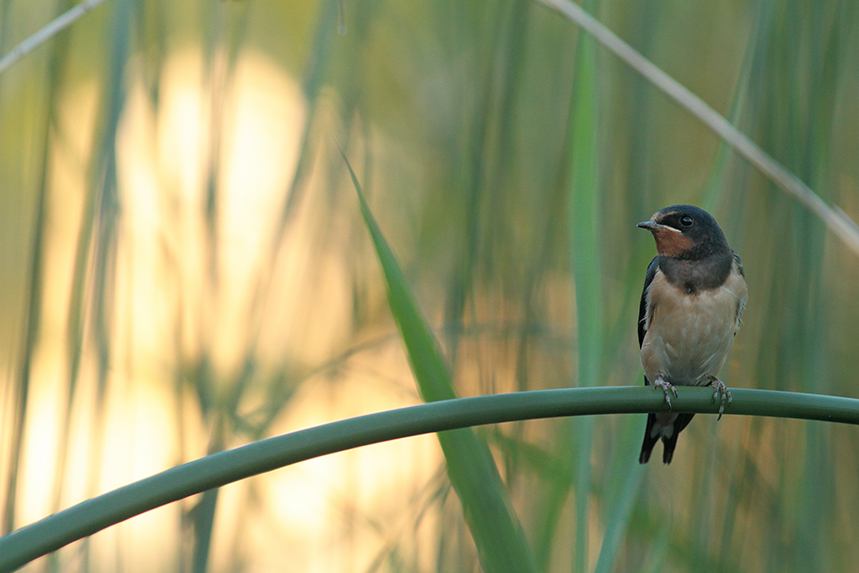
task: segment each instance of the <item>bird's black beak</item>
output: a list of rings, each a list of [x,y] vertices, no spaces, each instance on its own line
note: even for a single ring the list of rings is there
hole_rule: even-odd
[[[656,228],[660,226],[656,223],[652,221],[646,221],[637,224],[637,227],[645,229],[652,231],[656,229]]]

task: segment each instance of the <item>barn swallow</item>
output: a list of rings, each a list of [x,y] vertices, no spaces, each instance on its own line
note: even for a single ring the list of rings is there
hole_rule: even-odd
[[[688,425],[694,414],[671,412],[671,394],[677,396],[674,385],[715,387],[713,400],[720,400],[720,418],[726,404],[731,402],[731,393],[717,375],[725,362],[738,328],[747,297],[747,291],[741,259],[728,245],[726,238],[714,218],[701,208],[685,205],[675,205],[659,210],[647,221],[636,225],[652,232],[658,253],[648,266],[641,300],[638,327],[640,354],[646,385],[661,388],[669,408],[669,412],[649,413],[639,463],[648,463],[654,445],[661,439],[663,443],[663,463],[671,462],[679,433]]]

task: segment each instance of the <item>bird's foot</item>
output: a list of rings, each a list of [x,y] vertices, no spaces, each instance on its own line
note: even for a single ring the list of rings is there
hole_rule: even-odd
[[[713,401],[720,400],[720,404],[718,420],[720,419],[724,411],[726,404],[730,404],[732,401],[732,396],[730,391],[723,382],[714,376],[710,376],[707,385],[714,387]]]
[[[673,393],[676,398],[678,396],[677,392],[673,385],[663,379],[662,375],[659,375],[654,382],[654,386],[659,387],[664,393],[664,397],[665,401],[671,411],[670,393]]]

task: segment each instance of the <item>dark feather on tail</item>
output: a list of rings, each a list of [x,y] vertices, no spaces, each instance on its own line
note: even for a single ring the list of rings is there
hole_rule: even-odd
[[[689,423],[695,414],[679,414],[677,418],[673,423],[674,429],[672,436],[668,438],[662,436],[663,448],[663,463],[668,464],[671,462],[679,434]],[[645,464],[649,461],[653,448],[661,436],[651,437],[651,431],[656,422],[656,418],[654,413],[649,413],[648,416],[644,438],[639,459],[639,464]]]

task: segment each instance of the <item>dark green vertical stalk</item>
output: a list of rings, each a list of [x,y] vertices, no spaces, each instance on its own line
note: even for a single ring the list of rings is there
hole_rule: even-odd
[[[104,436],[106,429],[106,409],[113,358],[113,330],[116,305],[115,295],[120,209],[117,164],[117,137],[126,94],[126,68],[129,57],[133,17],[132,1],[120,0],[116,5],[113,17],[111,53],[104,79],[105,95],[104,104],[105,114],[90,174],[91,191],[88,198],[91,202],[85,209],[92,217],[81,230],[81,236],[90,241],[90,245],[77,253],[81,256],[76,262],[76,272],[81,272],[80,285],[88,279],[92,282],[80,292],[79,309],[69,309],[83,317],[89,310],[96,358],[96,385],[94,413],[91,423],[93,436]],[[76,387],[82,350],[85,343],[84,334],[88,329],[80,323],[81,330],[70,332],[70,339],[76,340],[76,348],[69,346],[69,351],[79,353],[70,357],[76,364],[74,372],[70,372],[70,405],[73,395],[71,389]],[[94,447],[94,455],[87,467],[90,493],[94,495],[104,460],[104,447]],[[89,560],[88,546],[84,552],[84,559]]]
[[[578,386],[592,386],[600,380],[603,330],[599,222],[600,196],[598,178],[599,165],[598,144],[598,89],[596,77],[595,41],[585,34],[581,34],[578,42],[574,82],[570,106],[568,152],[568,215],[569,237],[575,287]],[[571,455],[575,455],[576,521],[575,572],[585,572],[588,566],[588,509],[591,485],[591,455],[593,419],[574,420],[574,427],[570,442]]]

